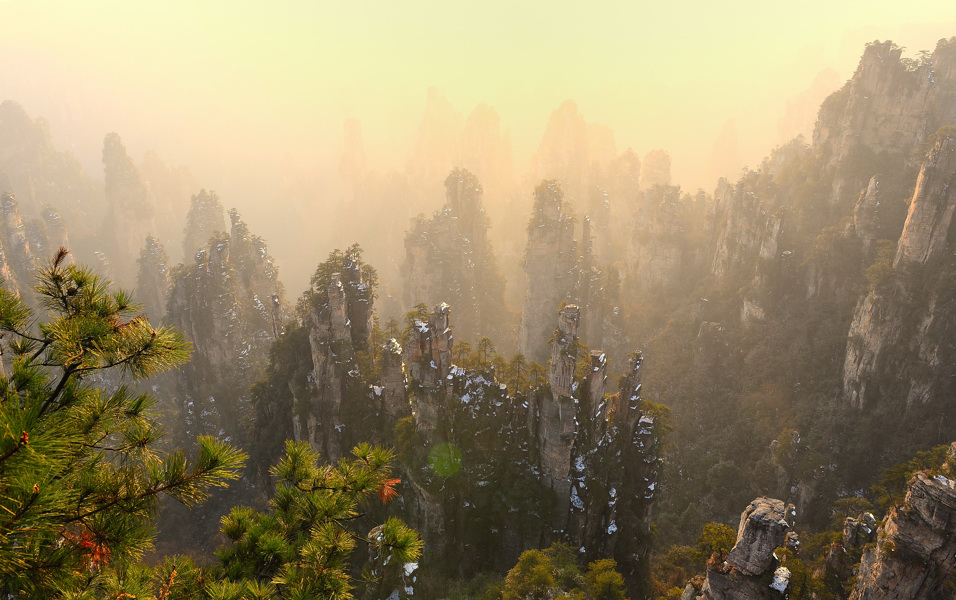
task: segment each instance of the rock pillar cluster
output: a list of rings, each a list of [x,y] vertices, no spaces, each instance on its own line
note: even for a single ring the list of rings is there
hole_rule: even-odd
[[[441,414],[441,408],[447,392],[446,380],[452,367],[452,355],[453,337],[450,325],[451,308],[446,304],[442,303],[435,307],[427,321],[415,321],[411,339],[405,350],[405,354],[411,379],[421,387],[420,393],[412,393],[410,398],[418,429],[427,434],[436,428]]]

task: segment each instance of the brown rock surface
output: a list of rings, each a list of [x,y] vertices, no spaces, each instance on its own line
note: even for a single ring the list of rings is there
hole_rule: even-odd
[[[857,306],[849,331],[843,370],[843,396],[854,406],[861,408],[870,403],[869,396],[880,395],[880,391],[867,393],[874,378],[887,369],[896,370],[896,378],[904,387],[898,395],[905,398],[907,406],[932,397],[935,387],[934,368],[938,362],[938,347],[950,320],[939,313],[947,299],[933,296],[912,297],[913,291],[906,287],[903,275],[909,264],[924,264],[945,251],[956,200],[956,139],[944,134],[926,155],[910,205],[909,212],[898,245],[892,271],[887,277],[887,282],[874,286]],[[888,356],[895,347],[906,348],[905,360],[898,365],[887,364]],[[905,326],[909,322],[919,323],[915,328]],[[927,369],[912,368],[913,364],[931,368]]]
[[[934,599],[947,597],[941,589],[943,581],[951,574],[956,563],[956,481],[941,475],[932,475],[926,472],[919,472],[909,481],[909,489],[903,504],[892,508],[880,532],[877,546],[866,548],[861,562],[858,583],[851,596],[852,600]]]
[[[450,324],[451,309],[446,303],[437,305],[427,321],[416,321],[411,338],[405,350],[405,355],[410,379],[418,385],[418,389],[410,392],[410,401],[418,430],[427,434],[437,427],[448,392],[446,381],[452,366],[452,347],[454,342]]]
[[[881,202],[880,193],[880,183],[878,175],[874,175],[870,180],[866,189],[862,191],[853,211],[853,228],[856,235],[863,243],[864,249],[868,251],[879,237],[879,222],[878,217]]]
[[[894,266],[906,261],[925,264],[928,260],[946,250],[949,230],[956,202],[956,139],[947,135],[937,141],[927,155],[922,165],[902,234],[899,240]]]
[[[778,547],[782,546],[790,526],[787,519],[792,518],[793,508],[780,500],[763,497],[754,500],[741,515],[736,544],[727,557],[727,563],[743,574],[757,576],[764,574],[774,561],[773,551]]]
[[[701,598],[705,600],[765,600],[782,597],[780,593],[769,586],[769,574],[776,563],[775,549],[785,544],[790,525],[787,519],[793,517],[793,507],[780,500],[764,497],[753,500],[741,516],[736,543],[723,565],[708,565]]]
[[[407,380],[403,360],[403,350],[396,339],[391,338],[384,345],[383,349],[382,372],[381,377],[383,402],[387,412],[395,419],[405,417],[410,411],[406,393]]]
[[[580,311],[576,305],[568,305],[562,308],[558,316],[558,325],[553,337],[549,375],[550,393],[541,398],[538,409],[539,415],[538,433],[541,467],[546,483],[558,492],[560,498],[567,498],[570,491],[568,479],[571,465],[571,452],[577,430],[576,409],[577,402],[571,397],[578,346],[577,333]]]

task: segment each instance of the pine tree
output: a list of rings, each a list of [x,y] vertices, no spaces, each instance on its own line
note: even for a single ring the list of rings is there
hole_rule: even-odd
[[[350,525],[365,514],[359,511],[368,499],[375,496],[384,504],[398,495],[395,487],[401,480],[392,477],[390,463],[393,453],[364,443],[353,449],[353,457],[343,459],[334,466],[319,464],[318,455],[307,443],[288,441],[286,445],[286,455],[271,471],[279,482],[268,512],[258,512],[248,507],[236,507],[223,521],[222,531],[234,543],[217,552],[227,579],[214,584],[256,586],[269,598],[318,598],[351,599],[350,559],[359,539]],[[416,566],[423,546],[418,534],[394,517],[368,531],[365,539],[374,558],[365,570],[365,575],[380,588],[395,584]]]
[[[180,332],[169,328],[153,329],[144,316],[138,316],[129,293],[114,290],[85,267],[68,264],[63,248],[38,276],[38,305],[47,312],[47,320],[37,323],[21,297],[0,286],[0,332],[3,336],[5,373],[0,373],[0,595],[7,598],[94,597],[104,594],[114,597],[136,597],[149,587],[149,572],[136,563],[152,543],[152,521],[160,494],[190,505],[203,500],[209,489],[236,478],[245,458],[243,453],[214,438],[198,438],[198,456],[190,462],[182,451],[162,453],[154,449],[163,432],[149,414],[154,399],[123,386],[109,392],[95,387],[92,375],[117,371],[135,381],[185,363],[191,350]]]

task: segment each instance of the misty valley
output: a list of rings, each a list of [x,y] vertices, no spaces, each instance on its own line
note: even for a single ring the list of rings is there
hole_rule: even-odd
[[[151,152],[135,158],[118,132],[104,134],[101,172],[89,172],[71,152],[56,145],[49,121],[18,104],[14,89],[0,106],[0,592],[5,598],[491,600],[544,599],[952,599],[956,586],[956,37],[910,59],[892,41],[868,43],[851,78],[821,100],[797,136],[767,151],[758,166],[740,169],[730,158],[732,132],[716,146],[706,190],[681,187],[668,150],[618,151],[611,129],[586,120],[572,100],[553,110],[527,172],[519,172],[499,115],[484,103],[464,118],[432,89],[416,144],[403,171],[373,168],[357,119],[345,122],[334,205],[317,217],[291,202],[241,211],[213,184]],[[277,241],[261,233],[270,212],[287,228]]]

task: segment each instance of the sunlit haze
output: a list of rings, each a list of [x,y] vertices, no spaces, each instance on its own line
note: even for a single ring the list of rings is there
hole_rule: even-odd
[[[102,177],[101,154],[103,135],[119,132],[136,161],[153,149],[169,164],[188,166],[202,186],[219,192],[227,206],[238,206],[249,223],[268,240],[292,292],[300,289],[316,260],[331,248],[314,240],[301,264],[293,259],[305,237],[282,233],[296,214],[322,220],[322,207],[335,205],[345,120],[358,120],[370,168],[403,172],[416,143],[430,87],[465,118],[481,102],[495,109],[510,136],[517,178],[529,200],[533,183],[524,180],[551,113],[566,100],[573,100],[586,121],[612,129],[617,153],[631,147],[641,156],[659,147],[672,153],[674,181],[687,189],[712,189],[718,171],[711,165],[715,142],[729,124],[736,129],[737,167],[754,165],[787,135],[809,130],[810,122],[797,123],[793,132],[782,121],[788,108],[828,69],[823,86],[837,88],[852,74],[865,43],[890,38],[913,55],[956,32],[956,4],[947,0],[927,2],[700,2],[381,2],[0,2],[0,98],[18,101],[33,118],[47,118],[57,147],[71,150],[94,178]],[[281,216],[284,201],[298,204],[300,211]]]

